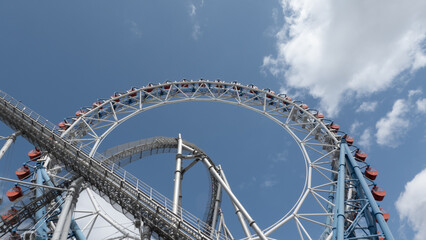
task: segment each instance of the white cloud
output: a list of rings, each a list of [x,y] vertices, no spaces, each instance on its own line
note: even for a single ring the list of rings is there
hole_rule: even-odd
[[[405,115],[406,115],[409,109],[404,99],[398,99],[394,104],[392,110],[386,114],[386,116],[380,119],[376,124],[377,131],[376,134],[377,139],[377,143],[381,145],[385,145],[395,147],[400,143],[399,139],[404,136],[410,123],[408,119]]]
[[[272,174],[267,174],[263,176],[262,179],[259,184],[261,188],[269,188],[273,187],[278,184],[279,184],[279,180],[278,182],[276,175]]]
[[[417,110],[420,112],[425,113],[426,113],[426,98],[422,98],[424,99],[420,99],[416,101]]]
[[[420,53],[416,53],[416,57],[414,62],[413,65],[413,69],[414,71],[426,65],[426,57],[425,55]]]
[[[360,105],[356,111],[357,112],[373,112],[376,108],[378,103],[376,102],[378,101],[373,101],[375,102],[364,102]]]
[[[329,115],[337,115],[343,100],[358,96],[364,96],[391,87],[394,80],[402,73],[408,71],[412,72],[426,65],[424,43],[426,35],[426,1],[422,0],[404,1],[392,0],[366,1],[342,1],[320,0],[316,1],[302,0],[282,0],[281,4],[285,18],[285,24],[277,34],[277,55],[264,57],[263,68],[269,70],[273,75],[284,76],[286,86],[301,90],[308,90],[311,95],[320,99],[321,106],[326,109]]]
[[[408,97],[412,97],[416,95],[422,94],[422,90],[418,89],[414,90],[410,90],[408,96]]]
[[[194,4],[190,4],[190,11],[189,15],[192,17],[196,15],[196,10],[197,10],[195,5]]]
[[[273,23],[270,27],[269,25],[265,31],[265,35],[268,37],[274,37],[276,34],[280,29],[281,28],[279,23],[281,20],[281,13],[279,8],[273,8],[272,11],[271,18],[272,16]],[[262,71],[262,73],[267,73],[264,71]]]
[[[350,128],[350,132],[353,134],[356,133],[359,127],[362,126],[362,123],[357,120],[355,120],[353,124],[352,124]]]
[[[198,40],[201,34],[201,29],[197,19],[197,8],[195,4],[191,3],[189,6],[189,15],[191,19],[192,25],[192,37],[194,40]],[[204,1],[202,1],[200,6],[201,8],[204,4]]]
[[[277,24],[279,20],[278,17],[279,19],[279,9],[275,8],[274,8],[272,10],[272,18],[275,24]]]
[[[396,100],[393,106],[391,111],[389,112],[376,123],[377,133],[376,131],[377,143],[383,145],[394,147],[398,146],[402,142],[402,139],[406,134],[407,131],[409,131],[409,127],[414,128],[419,122],[422,118],[421,114],[426,112],[426,98],[419,98],[422,93],[421,89],[407,91],[409,96],[405,99],[400,99]]]
[[[271,180],[266,180],[262,183],[262,187],[266,187],[266,188],[275,186],[278,182],[279,181]]]
[[[398,199],[395,203],[396,209],[398,210],[401,220],[407,220],[409,225],[416,231],[415,240],[422,240],[426,235],[426,189],[424,186],[426,182],[426,169],[415,176],[413,180],[412,180],[406,184],[404,192],[400,195]]]
[[[193,29],[192,36],[194,40],[198,40],[199,37],[201,33],[200,28],[200,27],[196,22],[193,27]]]
[[[137,38],[141,38],[142,36],[142,32],[139,25],[134,21],[130,21],[129,24],[130,22],[130,30]]]
[[[357,141],[357,145],[359,145],[367,149],[369,149],[370,145],[371,145],[371,141],[372,137],[371,130],[372,129],[368,128],[366,129],[365,129],[360,137],[361,138]]]
[[[246,180],[239,183],[238,187],[240,188],[238,189],[247,189],[252,188],[255,183],[257,182],[257,178],[254,176],[252,176],[251,179]]]
[[[284,150],[281,152],[277,153],[273,159],[272,158],[272,162],[277,163],[287,162],[289,160],[288,157],[288,150]]]

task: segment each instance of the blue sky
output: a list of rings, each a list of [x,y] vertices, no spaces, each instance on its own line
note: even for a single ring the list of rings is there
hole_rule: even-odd
[[[54,123],[74,114],[81,106],[90,106],[97,98],[108,98],[116,91],[127,91],[130,87],[184,79],[221,79],[228,82],[236,81],[287,93],[294,98],[305,102],[311,107],[320,109],[341,125],[342,130],[350,133],[367,153],[369,162],[381,172],[376,182],[387,190],[388,195],[381,205],[391,213],[389,224],[397,239],[421,239],[426,223],[425,163],[426,124],[425,67],[426,4],[420,0],[407,3],[393,1],[337,3],[325,0],[314,3],[307,1],[186,1],[86,1],[0,2],[0,89],[18,99]],[[211,156],[214,161],[222,165],[235,192],[262,227],[270,225],[285,211],[287,202],[292,202],[300,190],[293,183],[300,179],[304,162],[291,160],[301,158],[299,150],[286,133],[270,120],[247,110],[221,104],[205,103],[191,103],[168,106],[152,110],[129,121],[114,132],[101,147],[100,151],[119,144],[153,136],[176,137],[180,132],[186,140],[195,143]],[[161,158],[153,158],[130,169],[134,174],[167,196],[171,196],[173,185],[173,163]],[[184,189],[184,207],[197,214],[203,214],[207,183],[206,172],[201,166],[188,176],[188,187]],[[14,168],[21,164],[31,146],[21,138],[8,158],[11,163],[2,160],[1,164],[11,170],[7,174],[12,177]],[[0,123],[0,135],[5,136],[12,132]]]

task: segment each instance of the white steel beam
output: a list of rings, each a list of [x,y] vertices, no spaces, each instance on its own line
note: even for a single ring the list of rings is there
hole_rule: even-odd
[[[181,194],[182,166],[182,141],[181,134],[179,134],[178,139],[178,145],[176,159],[176,167],[174,181],[174,187],[173,204],[173,208],[172,212],[179,216],[180,198]]]
[[[56,240],[63,239],[63,236],[65,236],[65,240],[68,236],[68,230],[65,234],[63,229],[67,228],[65,225],[67,221],[68,215],[72,215],[73,210],[75,206],[79,192],[80,189],[83,181],[83,180],[82,176],[80,178],[76,180],[71,184],[70,189],[67,196],[66,196],[64,205],[61,211],[61,213],[55,230],[52,237],[52,240]],[[68,225],[68,229],[69,231],[69,227]]]
[[[237,215],[244,232],[245,233],[247,238],[249,239],[253,239],[251,237],[252,234],[251,234],[249,229],[239,208],[238,207],[233,201],[232,203],[234,207],[235,211],[235,212]],[[222,177],[224,181],[230,189],[230,186],[228,182],[224,172],[222,168],[219,165],[220,169],[219,170]]]
[[[0,151],[0,161],[1,159],[4,155],[13,142],[17,139],[15,138],[21,134],[19,131],[16,132],[7,137],[7,141],[6,142],[3,146]]]
[[[258,226],[254,220],[248,213],[246,210],[233,193],[229,187],[225,182],[220,176],[214,168],[214,166],[209,162],[207,158],[203,158],[202,160],[207,167],[211,173],[217,180],[221,184],[223,188],[228,194],[231,200],[238,208],[246,219],[249,224],[249,226],[253,228],[254,231],[258,234],[259,238],[263,240],[267,240],[266,236],[264,234],[260,228]]]

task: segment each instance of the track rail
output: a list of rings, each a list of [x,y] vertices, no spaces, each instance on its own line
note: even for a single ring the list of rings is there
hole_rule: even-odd
[[[182,209],[181,208],[182,216],[178,216],[173,213],[168,205],[171,201],[159,194],[147,194],[142,188],[147,188],[154,192],[151,188],[120,168],[114,169],[107,167],[113,165],[105,161],[101,162],[93,157],[89,157],[88,153],[76,147],[61,137],[56,130],[56,126],[49,122],[33,111],[3,92],[0,92],[0,119],[6,124],[13,129],[21,131],[23,136],[30,142],[43,150],[48,151],[53,158],[63,163],[67,169],[82,177],[103,197],[108,200],[114,206],[119,207],[125,215],[132,218],[144,220],[146,224],[150,225],[153,231],[166,239],[210,239],[210,234],[212,230],[208,225]],[[158,199],[165,200],[161,203]]]

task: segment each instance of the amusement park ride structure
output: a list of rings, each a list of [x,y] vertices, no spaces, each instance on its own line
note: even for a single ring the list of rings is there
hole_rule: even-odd
[[[16,132],[8,138],[0,153],[0,158],[18,136],[22,136],[36,147],[28,153],[29,160],[15,172],[19,180],[0,177],[1,181],[12,181],[17,184],[6,193],[10,202],[2,211],[0,222],[0,236],[9,239],[65,239],[69,238],[81,240],[89,238],[91,230],[81,229],[75,216],[75,208],[80,192],[86,188],[98,214],[122,233],[122,239],[233,239],[237,229],[228,229],[221,207],[222,195],[227,193],[242,227],[238,234],[245,235],[244,239],[288,239],[282,235],[276,235],[277,230],[285,226],[295,232],[299,239],[394,239],[386,222],[390,215],[378,206],[377,201],[382,201],[386,193],[373,182],[379,173],[366,162],[367,155],[354,145],[354,139],[341,131],[336,123],[324,118],[323,114],[303,103],[292,99],[284,94],[277,94],[268,89],[259,89],[253,85],[243,85],[237,82],[227,83],[219,80],[211,81],[201,79],[196,81],[185,80],[145,86],[140,88],[133,88],[123,93],[115,93],[111,98],[97,101],[91,106],[78,110],[74,117],[66,119],[56,126],[4,92],[0,91],[0,120]],[[108,154],[99,154],[97,150],[103,141],[114,129],[127,120],[150,109],[169,104],[192,101],[205,101],[225,103],[243,107],[266,116],[285,130],[294,139],[301,151],[305,164],[305,182],[300,195],[291,209],[273,224],[262,230],[233,192],[221,166],[214,163],[207,154],[195,145],[183,140],[180,134],[177,138],[158,137],[121,145],[110,150]],[[176,152],[176,167],[174,173],[173,200],[168,199],[121,167],[149,155]],[[182,208],[182,179],[185,173],[200,161],[209,171],[211,191],[205,219],[201,220]],[[99,210],[93,196],[92,189],[116,209],[133,221],[139,233],[129,233],[108,215]],[[186,167],[182,162],[185,158],[190,160]],[[29,227],[21,227],[29,222]]]

